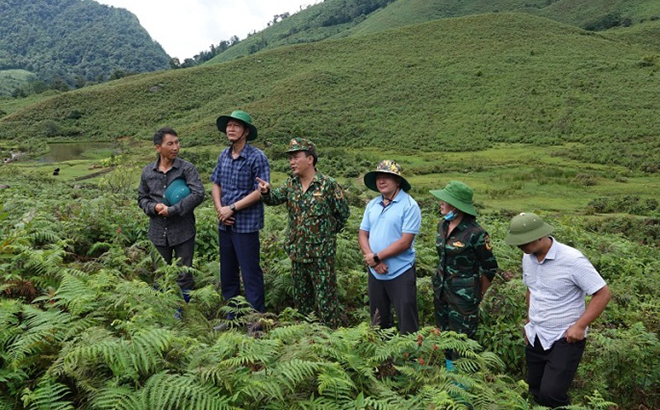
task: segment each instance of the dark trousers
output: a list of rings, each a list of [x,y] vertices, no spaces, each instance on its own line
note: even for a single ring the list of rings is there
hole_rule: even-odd
[[[247,233],[236,233],[230,228],[224,231],[219,229],[220,259],[220,269],[221,285],[223,298],[227,300],[240,295],[240,283],[239,268],[243,279],[246,300],[259,312],[265,312],[264,286],[263,273],[260,264],[260,251],[259,232]]]
[[[155,246],[167,264],[171,264],[173,257],[180,258],[179,266],[183,266],[192,267],[193,255],[194,255],[195,237],[194,237],[180,244],[173,246]],[[176,282],[182,290],[190,290],[194,289],[194,280],[192,275],[188,272],[181,271],[178,275]]]
[[[526,357],[528,369],[527,380],[530,392],[537,403],[547,407],[557,407],[570,405],[570,399],[567,393],[576,372],[586,345],[586,339],[575,343],[568,343],[565,338],[557,340],[550,349],[544,351],[537,336],[533,346],[527,343],[526,350]]]
[[[368,292],[370,303],[370,314],[373,321],[377,314],[379,317],[379,324],[382,329],[393,327],[393,319],[391,311],[393,305],[396,311],[399,324],[399,330],[401,334],[408,334],[418,331],[418,316],[415,267],[414,266],[393,280],[380,280],[375,278],[373,274],[369,273],[368,286]]]

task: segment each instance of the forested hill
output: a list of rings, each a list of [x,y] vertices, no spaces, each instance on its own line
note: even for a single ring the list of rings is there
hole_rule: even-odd
[[[228,61],[264,50],[292,44],[314,42],[330,38],[337,38],[385,31],[395,28],[445,18],[487,13],[508,12],[520,12],[541,16],[589,30],[596,31],[651,24],[660,19],[660,1],[656,0],[436,0],[326,0],[290,16],[286,15],[277,16],[265,30],[253,34],[213,58],[208,64]],[[651,36],[635,35],[633,40],[647,44],[653,36],[658,36],[654,28]]]
[[[0,0],[0,70],[21,69],[34,73],[42,80],[49,82],[55,79],[61,79],[72,85],[77,81],[96,81],[107,78],[116,70],[127,72],[145,72],[169,68],[169,57],[160,45],[154,42],[135,16],[127,10],[106,6],[90,0]]]

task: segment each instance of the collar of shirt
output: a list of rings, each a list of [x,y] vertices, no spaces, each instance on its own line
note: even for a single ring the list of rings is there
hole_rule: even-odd
[[[321,181],[321,175],[317,170],[314,175],[310,183],[306,192],[310,191],[311,187],[314,185],[320,185]],[[294,184],[298,186],[302,191],[302,183],[300,178],[298,175],[294,175],[293,180]]]
[[[474,219],[470,217],[468,217],[464,215],[463,217],[457,226],[452,230],[451,234],[453,235],[458,233],[466,229],[471,224]],[[450,221],[443,221],[443,231],[445,235],[445,237],[448,231]]]
[[[182,160],[178,157],[174,159],[171,169],[178,169],[180,166]],[[153,162],[154,166],[153,165],[153,170],[159,172],[160,156],[159,156],[157,160]]]
[[[253,148],[250,144],[246,144],[236,159],[242,158],[245,159],[249,159],[252,153]],[[227,153],[226,155],[232,159],[234,159],[232,153],[233,145],[227,148]]]
[[[401,201],[402,197],[405,192],[404,193],[403,189],[399,189],[399,191],[396,196],[396,197],[391,200],[390,203],[393,203]],[[383,195],[381,193],[381,200],[379,203],[384,207],[385,207],[384,200],[385,199]]]

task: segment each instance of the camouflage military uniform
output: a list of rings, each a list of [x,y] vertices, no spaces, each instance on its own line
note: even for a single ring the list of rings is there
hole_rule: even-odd
[[[462,220],[445,241],[449,223],[444,220],[439,224],[436,245],[439,256],[439,264],[436,274],[433,278],[435,308],[437,325],[443,330],[450,330],[466,334],[473,339],[477,329],[479,309],[482,294],[481,275],[485,275],[491,281],[494,277],[498,268],[497,262],[492,252],[492,246],[488,234],[476,221],[474,217],[465,214]]]
[[[326,325],[334,327],[338,325],[339,306],[338,301],[336,276],[334,268],[334,262],[336,247],[336,235],[344,226],[349,216],[349,208],[342,189],[334,179],[317,172],[305,193],[299,177],[295,176],[289,178],[282,187],[270,190],[267,194],[262,195],[263,202],[268,205],[286,204],[289,216],[288,238],[284,247],[292,261],[292,275],[294,287],[294,302],[301,313],[308,314],[313,311]]]

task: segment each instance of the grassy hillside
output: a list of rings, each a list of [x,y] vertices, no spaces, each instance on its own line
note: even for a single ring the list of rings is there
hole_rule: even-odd
[[[464,16],[468,15],[495,12],[534,12],[548,4],[547,0],[533,0],[529,1],[515,0],[472,1],[450,0],[398,0],[384,8],[375,12],[366,19],[344,33],[344,35],[354,35],[386,31],[392,28],[424,22],[443,18]]]
[[[493,12],[523,12],[543,16],[557,21],[592,30],[603,30],[613,27],[634,25],[642,22],[660,18],[660,2],[653,0],[514,0],[477,0],[473,1],[451,0],[374,0],[370,2],[362,2],[358,0],[326,0],[291,16],[247,38],[210,60],[207,64],[221,63],[261,51],[292,44],[315,42],[330,38],[338,38],[384,31],[399,27],[450,17],[456,17]],[[379,7],[366,8],[375,11],[368,13],[350,12],[363,3],[375,4]],[[343,18],[336,18],[337,14]],[[347,13],[353,18],[348,18]]]
[[[646,49],[653,53],[660,53],[660,20],[656,20],[652,21],[648,21],[631,27],[613,29],[606,32],[605,35],[619,41],[624,41]]]
[[[323,145],[346,146],[408,147],[412,150],[464,151],[485,149],[497,142],[529,143],[541,146],[576,142],[575,148],[559,153],[566,157],[593,162],[621,164],[637,169],[659,163],[660,101],[656,98],[658,61],[648,59],[647,52],[604,37],[529,15],[494,14],[436,21],[370,36],[290,47],[220,65],[138,76],[67,93],[36,104],[0,120],[0,138],[69,137],[92,139],[112,139],[129,134],[147,138],[155,128],[167,124],[179,129],[189,142],[206,143],[219,139],[215,124],[216,115],[239,107],[252,112],[265,140],[284,144],[294,131],[312,137]]]
[[[559,0],[540,11],[540,15],[573,25],[598,30],[610,28],[607,26],[630,25],[652,19],[660,19],[660,2],[652,0]]]

